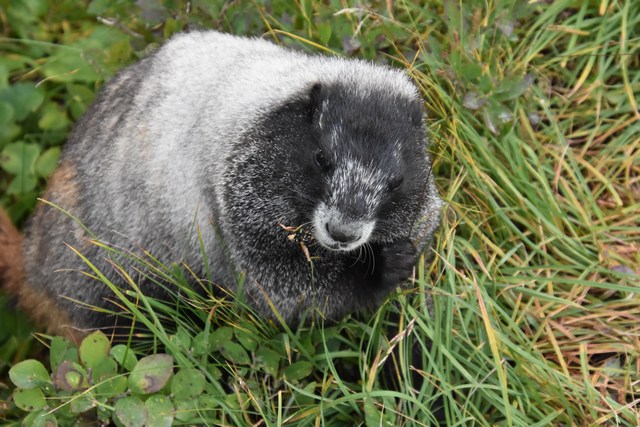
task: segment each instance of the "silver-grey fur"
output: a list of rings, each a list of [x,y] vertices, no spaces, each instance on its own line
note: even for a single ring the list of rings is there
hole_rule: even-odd
[[[440,218],[441,202],[436,192],[428,158],[421,99],[416,88],[402,71],[361,61],[308,55],[283,48],[263,40],[237,37],[210,31],[178,34],[151,56],[123,70],[106,85],[97,100],[76,127],[64,149],[60,169],[44,197],[74,215],[101,240],[133,252],[141,248],[167,262],[180,260],[205,276],[196,229],[201,233],[213,281],[233,289],[235,272],[246,272],[244,288],[248,301],[266,315],[270,315],[269,299],[288,322],[296,319],[305,308],[314,307],[331,319],[380,302],[390,291],[408,277],[420,251],[430,244]],[[24,247],[28,284],[56,299],[77,327],[93,327],[108,324],[102,314],[79,309],[65,297],[105,307],[109,289],[76,273],[87,267],[64,243],[79,249],[116,283],[119,277],[102,252],[87,242],[88,234],[72,218],[47,205],[42,205],[29,227]],[[314,260],[310,263],[297,240],[292,240],[282,226],[302,226],[312,237],[303,241]],[[163,296],[158,287],[146,282],[142,289],[152,295]],[[308,123],[310,128],[301,131],[291,123]],[[317,150],[309,133],[319,134]],[[354,262],[367,264],[354,268]]]

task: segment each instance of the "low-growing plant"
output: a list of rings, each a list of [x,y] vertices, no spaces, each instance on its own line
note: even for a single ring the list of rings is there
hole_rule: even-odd
[[[234,405],[239,408],[239,402],[233,402],[234,395],[226,396],[208,382],[202,370],[197,368],[182,368],[175,371],[175,360],[170,354],[159,353],[137,358],[133,350],[124,344],[118,344],[112,347],[110,341],[104,333],[96,331],[84,338],[78,347],[60,337],[54,337],[50,344],[50,358],[51,374],[38,360],[25,360],[13,366],[8,373],[16,387],[13,392],[13,401],[17,407],[29,413],[22,424],[31,425],[64,425],[81,421],[95,421],[105,424],[112,422],[120,426],[170,426],[175,421],[189,423],[203,422],[207,418],[206,413],[222,406]],[[206,337],[201,334],[185,341],[184,331],[171,338],[195,357],[202,356],[209,347],[219,345],[219,351],[232,352],[234,363],[247,364],[249,360],[245,349],[241,347],[228,336],[224,343],[216,343],[214,337]],[[206,376],[220,377],[220,371],[212,366]]]
[[[16,387],[13,393],[13,403],[27,414],[24,425],[66,425],[90,421],[127,426],[153,426],[177,423],[196,423],[245,425],[278,420],[297,425],[307,425],[313,420],[327,417],[337,422],[396,425],[397,418],[434,419],[438,397],[404,395],[413,382],[407,370],[411,359],[406,344],[413,341],[413,320],[408,324],[399,310],[400,302],[391,303],[366,322],[353,318],[331,325],[304,320],[295,331],[284,324],[261,321],[242,303],[242,297],[229,295],[224,298],[195,292],[186,282],[187,266],[166,266],[151,258],[118,251],[96,241],[114,260],[114,265],[124,276],[125,269],[116,262],[116,258],[134,263],[133,268],[170,290],[176,301],[172,303],[145,297],[133,282],[117,288],[86,259],[88,266],[103,284],[121,292],[114,297],[123,311],[115,314],[128,318],[132,325],[130,335],[107,337],[101,330],[84,337],[78,347],[62,337],[53,337],[49,342],[50,370],[37,360],[26,360],[13,365],[8,374]],[[415,405],[407,415],[388,410],[397,405],[398,395]],[[416,342],[422,350],[429,350],[428,337],[423,335]],[[434,394],[437,390],[430,381],[424,381],[424,391]],[[403,319],[399,325],[385,320],[389,315]],[[401,387],[394,389],[380,384],[392,384],[394,375]],[[122,342],[112,346],[111,339]],[[206,287],[205,281],[195,282]],[[414,360],[416,367],[423,361]]]

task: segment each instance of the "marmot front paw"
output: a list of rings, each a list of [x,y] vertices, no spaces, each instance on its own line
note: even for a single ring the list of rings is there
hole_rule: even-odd
[[[414,266],[417,260],[417,250],[413,243],[408,239],[401,239],[381,248],[379,259],[380,275],[381,285],[384,287],[394,287],[409,278],[412,274]]]

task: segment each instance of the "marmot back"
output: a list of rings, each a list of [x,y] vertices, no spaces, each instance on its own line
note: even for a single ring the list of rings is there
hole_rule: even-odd
[[[269,300],[287,321],[294,321],[309,307],[334,320],[352,311],[375,306],[410,275],[418,256],[431,242],[440,217],[441,202],[436,193],[427,149],[422,100],[408,76],[398,70],[361,61],[301,54],[264,41],[210,32],[193,32],[175,36],[151,56],[121,71],[105,87],[72,133],[43,198],[60,209],[41,203],[29,224],[24,242],[25,286],[53,302],[72,326],[83,328],[107,327],[114,321],[101,313],[80,307],[72,300],[101,307],[110,307],[111,292],[106,287],[83,276],[86,265],[67,245],[79,250],[115,283],[122,283],[107,258],[88,239],[94,237],[120,248],[135,252],[144,249],[164,262],[182,261],[203,278],[208,270],[215,284],[234,290],[236,273],[245,272],[244,291],[249,303],[266,316],[272,316]],[[157,298],[165,296],[161,288],[142,279],[141,290]],[[295,228],[309,254],[301,249],[301,240],[288,238]],[[204,266],[198,232],[201,236],[208,266]],[[63,325],[52,325],[59,332]]]

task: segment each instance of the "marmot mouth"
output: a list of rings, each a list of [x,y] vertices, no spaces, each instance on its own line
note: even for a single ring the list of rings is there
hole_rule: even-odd
[[[324,247],[330,250],[340,252],[350,252],[356,250],[369,241],[375,226],[375,220],[354,220],[346,218],[338,211],[334,208],[328,208],[322,203],[313,214],[313,227],[315,239]]]
[[[362,244],[355,246],[347,244],[341,243],[337,243],[333,245],[325,244],[327,243],[320,242],[322,246],[332,251],[337,252],[352,252],[358,249],[362,246]]]

